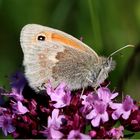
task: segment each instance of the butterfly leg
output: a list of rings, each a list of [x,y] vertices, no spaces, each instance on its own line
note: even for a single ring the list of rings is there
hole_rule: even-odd
[[[82,91],[80,97],[81,98],[84,93],[85,88],[84,87],[83,85],[82,87]],[[86,79],[86,80],[91,83],[93,83],[92,79],[91,81],[87,76]]]
[[[83,86],[82,91],[80,97],[81,100],[82,96],[84,93],[85,88]]]
[[[91,85],[95,85],[93,83],[95,83],[87,77],[85,78],[87,79],[90,84],[91,82]],[[95,87],[93,88],[96,93],[97,93],[97,91],[98,85],[93,86]]]
[[[46,88],[45,83],[42,83],[41,88],[45,88],[44,89]]]
[[[96,85],[94,88],[95,93],[97,94],[97,90],[98,86]]]

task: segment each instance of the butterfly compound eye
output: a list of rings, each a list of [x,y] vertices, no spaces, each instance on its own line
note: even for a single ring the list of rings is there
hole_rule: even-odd
[[[45,41],[46,37],[43,35],[39,35],[37,38],[38,41]]]

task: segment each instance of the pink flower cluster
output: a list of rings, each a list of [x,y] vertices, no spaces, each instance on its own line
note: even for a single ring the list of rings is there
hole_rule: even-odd
[[[6,137],[9,133],[15,138],[37,138],[41,139],[45,138],[50,139],[89,139],[98,138],[103,139],[105,138],[116,139],[128,137],[124,133],[125,129],[129,130],[133,132],[140,131],[140,112],[139,107],[135,101],[128,95],[119,103],[114,100],[118,95],[118,93],[112,93],[107,86],[100,86],[96,91],[87,88],[81,97],[81,91],[70,91],[65,83],[61,83],[58,87],[54,89],[51,85],[51,81],[45,86],[45,90],[37,94],[27,86],[25,86],[24,80],[19,75],[18,82],[15,79],[13,84],[12,82],[12,89],[10,93],[3,90],[1,90],[2,100],[5,95],[8,99],[4,104],[1,104],[0,111],[0,127]]]

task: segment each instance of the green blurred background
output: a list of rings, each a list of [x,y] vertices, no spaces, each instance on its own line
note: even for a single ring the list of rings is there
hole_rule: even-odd
[[[140,38],[140,0],[106,0],[42,0],[0,0],[0,85],[8,87],[8,80],[7,76],[16,71],[21,69],[23,56],[19,41],[20,31],[23,26],[29,23],[35,23],[44,25],[59,29],[68,33],[78,38],[83,37],[83,41],[91,47],[100,55],[108,56],[112,52],[128,44],[133,44],[139,46]],[[138,51],[134,51],[137,49],[128,48],[123,51],[114,57],[117,62],[117,66],[115,70],[110,75],[111,85],[113,89],[118,88],[119,89],[122,85],[122,81],[123,81],[123,86],[122,88],[123,94],[131,94],[135,99],[139,99],[140,95],[139,93],[140,87],[140,64],[139,55]],[[133,61],[128,62],[131,58]],[[123,80],[123,79],[127,78],[127,80]]]
[[[138,45],[140,41],[140,0],[106,0],[43,0],[0,0],[0,85],[8,87],[8,80],[7,76],[16,71],[21,69],[23,56],[19,41],[20,31],[23,26],[29,23],[35,23],[44,25],[59,29],[68,33],[78,38],[83,37],[83,41],[91,47],[100,55],[108,56],[112,52],[128,44]],[[129,48],[114,56],[114,58],[117,62],[117,66],[115,70],[110,75],[111,85],[113,89],[115,88],[122,89],[123,94],[131,94],[134,98],[139,99],[140,95],[139,93],[140,87],[140,56],[135,49]],[[131,59],[133,59],[132,62],[127,62]],[[133,64],[131,67],[131,63]]]
[[[120,89],[122,94],[130,94],[134,99],[140,100],[140,51],[139,47],[140,39],[140,0],[86,0],[0,0],[0,85],[8,88],[8,78],[10,74],[18,70],[23,70],[22,66],[22,62],[23,56],[19,41],[20,33],[21,28],[25,25],[29,23],[34,23],[41,24],[47,26],[53,27],[66,32],[78,38],[83,37],[83,42],[87,44],[91,47],[100,55],[108,56],[111,53],[117,49],[122,47],[128,44],[132,44],[136,45],[136,48],[130,48],[126,49],[114,57],[117,63],[116,69],[110,74],[111,88],[114,89]]]

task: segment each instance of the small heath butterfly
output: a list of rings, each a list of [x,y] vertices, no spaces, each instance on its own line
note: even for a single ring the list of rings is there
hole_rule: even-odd
[[[115,63],[112,59],[112,55],[120,50],[120,49],[113,53],[108,57],[97,56],[97,53],[88,46],[79,40],[68,34],[58,30],[51,28],[35,24],[29,24],[24,26],[21,32],[20,40],[22,49],[24,54],[24,59],[23,63],[25,67],[25,75],[30,85],[34,90],[38,91],[38,87],[41,90],[45,88],[41,85],[50,81],[54,87],[55,87],[62,82],[65,82],[71,90],[73,90],[88,87],[86,86],[97,87],[108,77],[108,73],[115,68]],[[125,48],[132,45],[128,45],[123,48]]]

